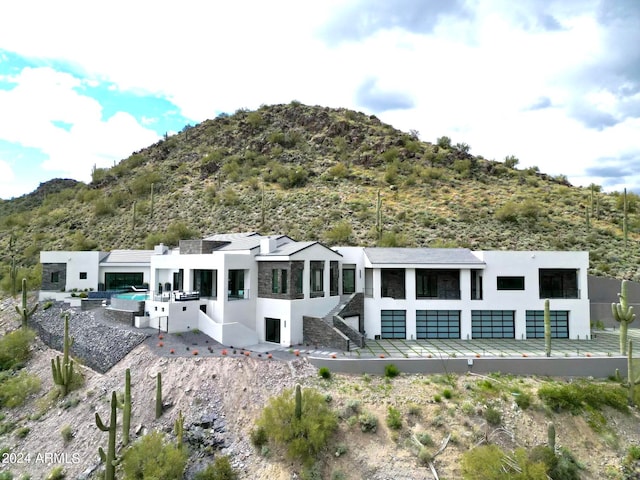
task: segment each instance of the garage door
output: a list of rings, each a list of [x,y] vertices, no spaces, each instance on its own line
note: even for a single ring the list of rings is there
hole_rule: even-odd
[[[416,335],[417,339],[426,339],[451,338],[460,339],[460,311],[454,310],[416,310]]]
[[[406,310],[381,310],[381,338],[386,339],[406,339]]]
[[[493,310],[472,310],[472,339],[487,338],[515,338],[515,311]]]
[[[544,310],[526,310],[526,335],[528,339],[539,338],[544,338]],[[569,338],[569,311],[550,311],[551,335],[552,338]]]

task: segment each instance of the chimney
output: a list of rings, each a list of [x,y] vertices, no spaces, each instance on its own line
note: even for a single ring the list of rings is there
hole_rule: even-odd
[[[265,237],[260,240],[260,255],[264,255],[268,254],[272,252],[276,249],[277,245],[276,243],[276,239],[271,237]]]
[[[168,249],[169,248],[162,243],[159,243],[161,244],[155,246],[154,249],[154,254],[159,255],[163,255],[167,253]]]

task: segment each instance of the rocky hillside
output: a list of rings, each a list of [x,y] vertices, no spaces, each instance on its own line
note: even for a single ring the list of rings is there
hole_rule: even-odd
[[[552,178],[533,168],[519,171],[515,157],[499,162],[468,154],[470,146],[454,142],[433,132],[422,132],[424,137],[438,138],[435,144],[419,141],[417,132],[403,133],[371,116],[349,110],[307,106],[295,102],[217,116],[137,152],[108,169],[94,169],[90,185],[59,179],[42,185],[33,194],[0,203],[0,218],[1,284],[6,289],[11,258],[24,270],[19,275],[32,274],[40,249],[87,249],[142,248],[160,241],[174,245],[179,239],[230,231],[259,231],[264,234],[285,233],[299,240],[318,239],[330,244],[433,246],[464,246],[476,249],[523,249],[590,250],[591,273],[640,280],[638,238],[640,219],[638,196],[628,195],[628,240],[623,239],[623,195],[601,193],[599,187],[579,188],[569,185],[563,176]]]

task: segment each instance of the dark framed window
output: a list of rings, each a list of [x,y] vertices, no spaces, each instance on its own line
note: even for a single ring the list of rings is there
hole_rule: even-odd
[[[526,333],[527,339],[536,338],[544,338],[544,310],[526,310]],[[569,338],[569,311],[558,311],[550,310],[551,336],[553,338]]]
[[[415,273],[416,279],[416,298],[447,299],[461,299],[460,287],[459,270],[433,269],[416,269]]]
[[[539,269],[539,287],[541,299],[552,298],[568,298],[575,299],[580,298],[580,293],[578,289],[578,270],[574,269]]]
[[[320,261],[311,261],[310,264],[310,284],[311,294],[314,296],[322,296],[324,292],[324,286],[323,282],[324,272],[324,262]]]
[[[280,269],[281,279],[281,293],[283,294],[287,294],[288,292],[288,270],[284,269]]]
[[[106,290],[116,290],[128,288],[132,286],[142,286],[144,281],[144,277],[143,273],[131,272],[107,272],[105,275]]]
[[[228,299],[241,299],[248,298],[245,291],[244,287],[244,283],[245,271],[243,270],[230,269],[228,273],[229,273],[228,282]]]
[[[58,283],[59,281],[59,272],[51,272],[51,283]]]
[[[406,339],[406,310],[381,310],[381,339]]]
[[[279,293],[279,270],[277,269],[273,269],[272,272],[272,285],[271,292],[275,294]]]
[[[79,279],[84,280],[88,279],[87,278],[87,272],[80,272],[79,275]]]
[[[417,339],[460,338],[460,311],[456,310],[416,310],[416,335]]]
[[[295,287],[295,293],[298,294],[303,294],[303,271],[301,270],[297,270],[295,276],[294,275]]]
[[[381,297],[388,297],[396,299],[406,299],[405,280],[405,269],[399,269],[383,268],[381,271]]]
[[[355,292],[355,268],[346,268],[342,270],[343,276],[343,294],[351,294]]]
[[[515,312],[508,310],[472,310],[472,339],[483,338],[515,338]]]
[[[525,290],[525,278],[522,276],[498,276],[497,279],[497,290],[512,290],[510,291],[519,290]]]

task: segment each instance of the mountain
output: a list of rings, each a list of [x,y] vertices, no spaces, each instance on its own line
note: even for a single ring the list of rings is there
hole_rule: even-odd
[[[37,278],[38,252],[43,249],[85,249],[144,248],[161,241],[173,245],[181,238],[191,238],[219,232],[259,231],[263,234],[284,233],[298,240],[320,239],[328,244],[451,246],[485,249],[590,250],[592,274],[640,280],[638,238],[640,222],[638,195],[627,195],[628,240],[624,242],[624,196],[619,193],[603,193],[598,186],[583,188],[571,186],[564,176],[552,177],[532,168],[518,170],[515,156],[500,162],[469,154],[469,146],[440,136],[435,144],[419,141],[417,132],[404,133],[374,117],[350,110],[303,105],[296,102],[224,115],[183,130],[133,154],[110,169],[94,168],[91,184],[59,179],[44,183],[30,195],[0,202],[0,252],[6,252],[0,260],[1,286],[6,289],[11,256],[22,268],[18,275]]]

